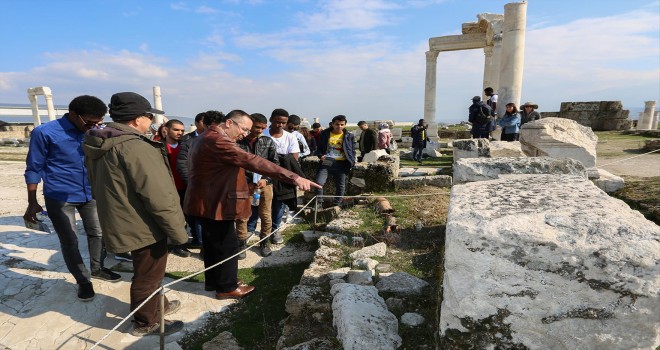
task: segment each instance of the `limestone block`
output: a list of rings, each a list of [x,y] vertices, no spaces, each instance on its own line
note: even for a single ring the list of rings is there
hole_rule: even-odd
[[[369,258],[358,258],[360,259],[355,259],[353,262],[353,267],[355,268],[374,271],[379,264],[380,263],[376,260]]]
[[[437,146],[435,144],[431,144],[431,145],[423,150],[423,156],[425,155],[431,158],[438,158],[443,156],[444,155],[433,146]]]
[[[525,153],[522,150],[521,145],[519,141],[508,142],[504,141],[490,141],[490,157],[494,158],[501,157],[526,157]]]
[[[458,159],[467,158],[490,157],[490,142],[486,139],[462,139],[453,141],[453,157],[455,163]]]
[[[363,271],[361,270],[350,270],[347,274],[347,282],[352,284],[365,285],[372,285],[373,280],[372,279],[373,276],[370,270]]]
[[[351,184],[360,188],[364,188],[366,187],[366,183],[365,179],[354,177],[350,179],[350,182]]]
[[[645,142],[644,150],[649,151],[654,151],[660,149],[660,140],[656,139],[652,139],[654,140],[647,140],[643,141]]]
[[[321,235],[318,239],[319,243],[319,245],[326,246],[334,247],[344,245],[346,242],[346,236],[340,235],[335,234],[327,232],[320,232],[320,236]],[[308,231],[302,231],[305,232],[310,232]]]
[[[480,181],[496,179],[503,175],[516,174],[571,174],[580,176],[587,178],[586,168],[580,162],[569,158],[559,159],[547,157],[520,157],[518,158],[470,158],[462,159],[455,163],[453,167],[453,179],[454,183],[462,183],[474,181]]]
[[[399,177],[406,177],[411,176],[415,173],[416,169],[414,168],[403,168],[399,169]]]
[[[237,341],[234,337],[230,331],[224,331],[211,340],[203,344],[202,347],[203,350],[242,350]]]
[[[382,278],[376,285],[377,289],[382,292],[391,292],[400,295],[421,295],[424,288],[428,286],[428,282],[411,275],[405,272],[395,272],[389,276]]]
[[[346,281],[342,279],[331,279],[330,281],[329,279],[329,283],[328,281],[330,287],[331,287],[336,284],[339,283],[346,283]]]
[[[401,128],[391,128],[392,138],[397,141],[400,141],[402,137],[403,129]]]
[[[555,158],[571,158],[580,161],[587,168],[595,166],[596,160],[596,151],[597,137],[590,128],[583,126],[572,120],[560,118],[545,118],[524,124],[521,128],[520,135],[520,142],[522,146],[523,152],[529,156],[547,156]]]
[[[333,285],[330,291],[334,298],[332,302],[333,324],[337,331],[337,337],[345,350],[361,350],[366,349],[395,350],[401,346],[402,341],[398,333],[398,320],[388,309],[383,299],[378,295],[378,291],[372,286],[364,286],[341,283]]]
[[[327,274],[331,269],[327,262],[320,263],[316,262],[312,262],[308,268],[304,270],[303,274],[301,277],[299,284],[309,286],[321,286],[327,283],[329,279]]]
[[[338,260],[338,257],[342,256],[343,252],[339,249],[330,247],[328,246],[322,245],[315,251],[315,261],[320,262],[326,261],[327,262],[332,262]]]
[[[382,150],[378,149],[380,150],[373,150],[365,155],[363,157],[362,162],[369,163],[378,161],[378,159],[382,156],[386,156],[388,155],[386,151]]]
[[[343,279],[351,269],[348,267],[344,267],[342,268],[333,270],[327,273],[328,277],[331,279]]]
[[[401,323],[407,326],[411,327],[415,327],[421,325],[425,322],[425,318],[421,315],[416,313],[406,313],[401,316]]]
[[[318,311],[323,312],[328,312],[331,310],[330,299],[321,287],[315,286],[295,285],[289,294],[285,303],[285,309],[287,313],[297,315],[306,312],[314,312]]]
[[[394,180],[394,186],[395,190],[416,188],[425,186],[444,187],[451,187],[452,183],[452,177],[447,175],[435,175],[433,176],[411,177],[399,178]]]
[[[461,348],[467,345],[473,348],[586,349],[651,349],[658,345],[660,330],[660,227],[630,208],[622,201],[611,197],[580,175],[512,175],[496,180],[456,184],[452,189],[446,232],[444,274],[440,324],[440,348]]]
[[[411,143],[413,142],[413,138],[408,136],[404,136],[401,138],[401,142],[404,143]]]
[[[315,231],[310,231],[304,230],[306,231],[301,231],[304,241],[308,243],[316,241],[321,237],[322,233],[323,232],[318,231],[314,232]]]
[[[412,159],[412,154],[413,154],[412,150],[403,150],[400,148],[399,154],[399,158],[402,159]]]
[[[596,186],[607,193],[613,193],[623,188],[625,184],[624,179],[620,177],[610,173],[603,169],[597,169],[599,174],[599,178],[591,180]]]
[[[386,255],[387,247],[385,243],[381,242],[376,244],[369,246],[363,248],[350,254],[349,253],[349,257],[354,260],[362,258],[370,258],[375,256],[382,257]]]
[[[417,168],[413,174],[410,176],[431,176],[436,175],[440,172],[442,171],[437,168]]]
[[[404,307],[404,303],[403,299],[394,297],[389,297],[385,302],[389,310],[394,313],[398,313],[402,311]]]

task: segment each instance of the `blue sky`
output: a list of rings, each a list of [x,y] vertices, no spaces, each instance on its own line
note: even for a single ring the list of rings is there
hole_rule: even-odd
[[[328,121],[333,115],[346,114],[350,121],[381,119],[413,121],[423,117],[425,58],[429,38],[460,33],[462,23],[476,21],[477,13],[503,13],[505,0],[346,0],[324,1],[298,0],[231,0],[174,2],[105,0],[73,1],[36,1],[2,0],[0,19],[0,103],[27,103],[26,88],[45,85],[53,89],[55,104],[66,105],[75,95],[90,94],[107,101],[114,92],[135,91],[152,100],[151,89],[155,84],[161,87],[166,116],[191,116],[209,109],[226,111],[237,109],[269,115],[274,108],[282,107],[300,116]],[[625,108],[642,108],[646,100],[660,100],[660,0],[602,0],[598,1],[528,0],[525,64],[522,100],[538,103],[541,111],[558,111],[562,101],[622,100]],[[483,50],[441,53],[438,59],[437,122],[465,121],[470,98],[482,92]]]

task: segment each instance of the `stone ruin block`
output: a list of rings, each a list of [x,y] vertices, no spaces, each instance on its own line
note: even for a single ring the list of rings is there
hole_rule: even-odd
[[[632,122],[629,118],[629,111],[623,109],[621,101],[597,101],[595,102],[562,102],[557,117],[573,120],[596,131],[619,130],[626,130],[632,128]]]
[[[526,155],[522,150],[521,145],[519,141],[514,141],[510,142],[504,141],[490,141],[490,158],[505,157],[525,157]]]
[[[659,344],[660,332],[660,227],[628,207],[625,203],[606,194],[583,177],[567,175],[513,175],[496,180],[466,183],[452,186],[446,233],[443,292],[440,323],[440,349],[653,349]]]
[[[497,179],[504,175],[519,174],[554,174],[558,175],[562,174],[573,175],[587,179],[587,172],[584,166],[581,162],[568,158],[559,159],[547,157],[519,157],[515,158],[511,157],[507,158],[469,158],[461,159],[453,164],[453,180],[455,184],[477,181],[481,181]]]
[[[526,124],[521,127],[520,134],[520,142],[524,153],[531,157],[546,156],[557,158],[570,158],[575,159],[583,163],[585,167],[590,168],[595,167],[596,159],[596,146],[598,139],[590,128],[583,126],[572,120],[560,118],[544,118]]]
[[[461,139],[453,141],[453,159],[454,163],[458,160],[464,158],[469,158],[490,157],[490,143],[488,139]]]

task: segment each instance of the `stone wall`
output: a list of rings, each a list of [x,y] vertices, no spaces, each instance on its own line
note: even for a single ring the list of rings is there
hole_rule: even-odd
[[[555,117],[570,119],[575,121],[596,131],[621,130],[629,130],[632,126],[632,120],[629,120],[629,110],[624,110],[621,101],[598,101],[594,102],[561,102],[560,112],[541,112],[542,118]]]
[[[23,123],[19,124],[11,124],[2,122],[0,125],[0,139],[7,138],[26,138],[30,137],[30,134],[34,127],[32,124],[27,124]]]

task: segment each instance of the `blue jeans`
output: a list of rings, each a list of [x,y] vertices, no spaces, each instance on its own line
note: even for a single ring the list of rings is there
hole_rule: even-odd
[[[75,212],[77,210],[81,217],[87,237],[90,261],[90,267],[91,271],[96,271],[102,268],[106,253],[102,239],[102,233],[97,213],[97,206],[95,200],[82,203],[76,203],[62,202],[45,198],[46,210],[60,241],[62,254],[68,270],[73,276],[78,284],[90,282],[91,277],[90,272],[86,267],[79,250],[76,225]]]
[[[414,147],[412,156],[413,160],[417,161],[421,161],[422,159],[423,154],[423,150],[426,148],[422,146],[417,146],[419,147]]]
[[[348,176],[350,169],[350,164],[348,161],[340,160],[336,160],[330,165],[325,165],[321,163],[317,172],[316,181],[319,185],[324,186],[327,180],[328,175],[332,175],[335,181],[336,190],[334,196],[338,196],[333,199],[333,204],[337,205],[341,204],[342,198],[345,192],[347,174]],[[317,196],[323,196],[323,187],[322,187],[315,190]],[[323,198],[319,198],[319,203],[323,203]]]
[[[271,232],[272,232],[278,229],[281,224],[282,219],[283,215],[284,203],[283,201],[275,200],[277,199],[273,198],[272,203],[271,213],[272,221],[272,228]]]

